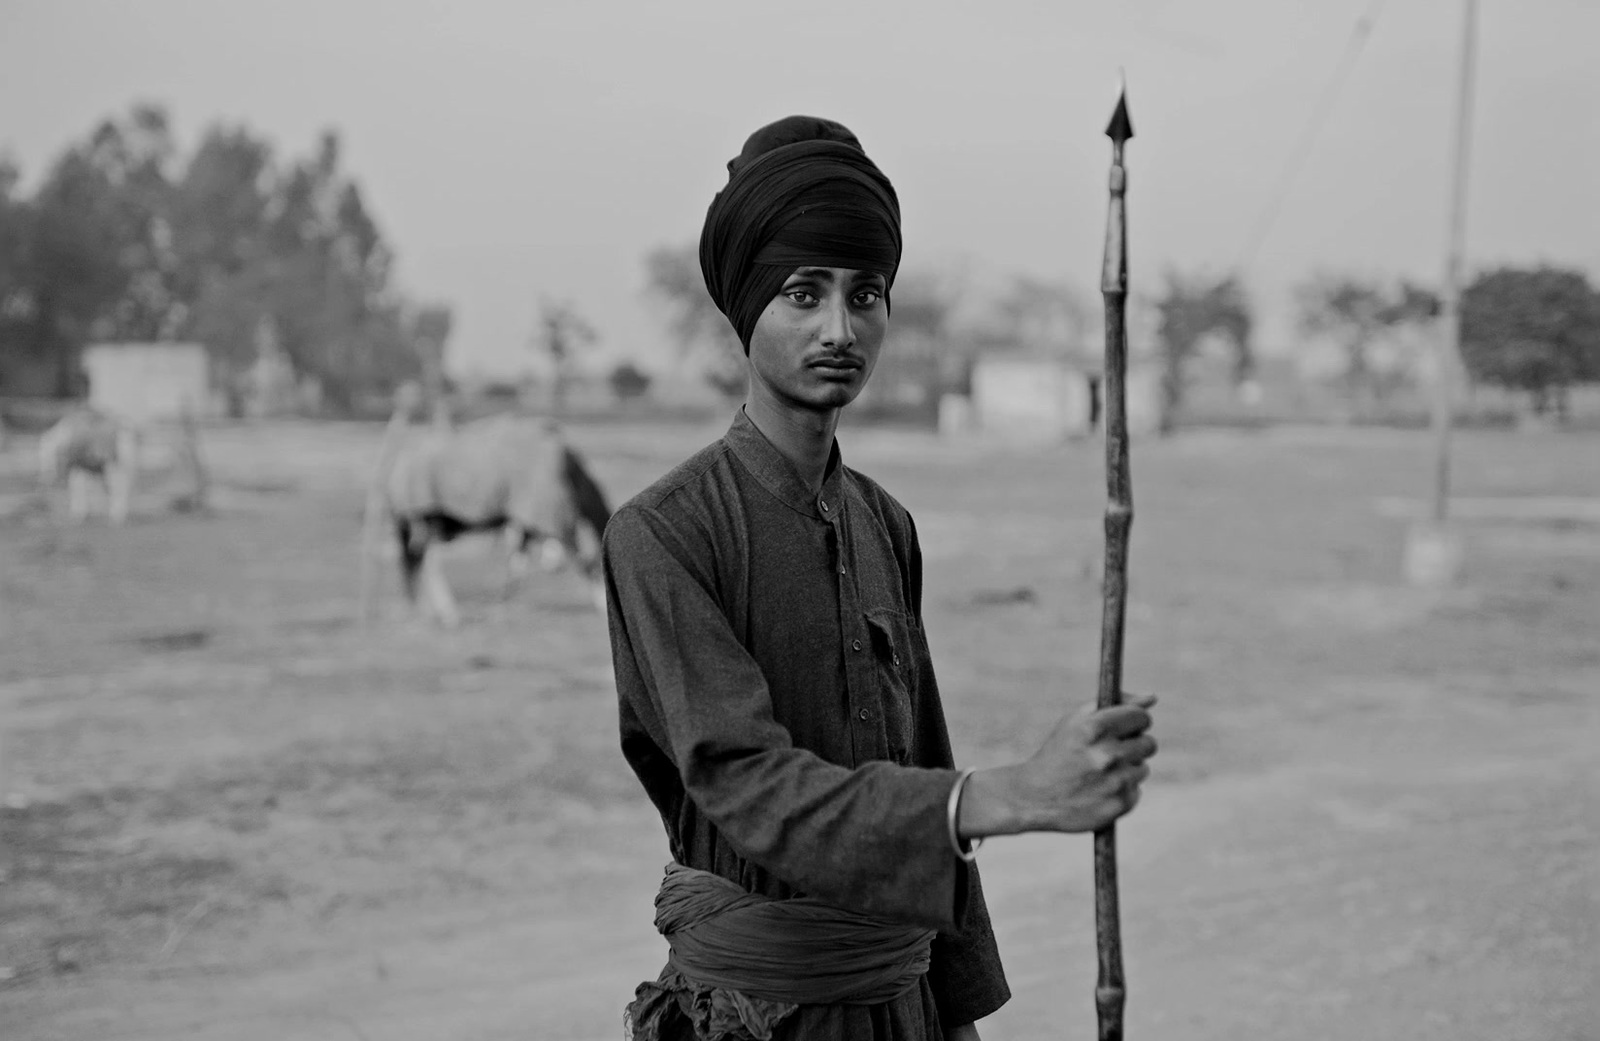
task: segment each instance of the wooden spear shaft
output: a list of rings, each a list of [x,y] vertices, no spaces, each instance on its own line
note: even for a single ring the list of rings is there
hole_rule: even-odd
[[[1104,420],[1108,494],[1104,520],[1106,543],[1103,589],[1102,637],[1097,705],[1103,709],[1121,702],[1121,679],[1125,621],[1128,549],[1133,515],[1126,407],[1127,342],[1125,321],[1127,281],[1124,143],[1134,135],[1127,111],[1125,83],[1106,131],[1113,145],[1109,182],[1109,204],[1102,277],[1105,313]],[[1122,1041],[1125,988],[1121,948],[1115,824],[1109,824],[1094,833],[1095,901],[1099,976],[1095,993],[1100,1041]]]

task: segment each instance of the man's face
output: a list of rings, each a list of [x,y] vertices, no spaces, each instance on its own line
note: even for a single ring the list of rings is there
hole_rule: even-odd
[[[888,324],[884,277],[878,273],[841,268],[803,267],[792,273],[758,320],[751,335],[749,353],[752,393],[775,398],[775,403],[816,411],[840,408],[855,400],[874,368]]]

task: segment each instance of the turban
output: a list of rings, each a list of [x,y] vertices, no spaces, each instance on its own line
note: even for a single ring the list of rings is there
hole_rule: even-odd
[[[732,324],[747,352],[757,320],[794,270],[802,266],[837,267],[880,272],[891,287],[902,254],[898,199],[890,182],[864,152],[855,136],[839,123],[814,117],[791,116],[760,128],[747,139],[740,154],[728,162],[729,181],[709,206],[699,245],[700,266],[711,298]]]

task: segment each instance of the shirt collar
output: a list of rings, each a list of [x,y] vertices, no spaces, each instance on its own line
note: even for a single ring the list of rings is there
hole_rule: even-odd
[[[837,439],[833,442],[821,492],[813,495],[790,462],[750,420],[741,405],[723,441],[759,482],[780,501],[803,515],[823,520],[838,515],[844,504],[844,469]],[[827,504],[828,510],[821,509],[823,502]]]

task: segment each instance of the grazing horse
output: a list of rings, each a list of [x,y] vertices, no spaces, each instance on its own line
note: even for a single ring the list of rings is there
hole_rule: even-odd
[[[554,422],[515,416],[494,416],[447,431],[432,430],[400,446],[383,480],[383,493],[398,543],[401,572],[408,601],[416,605],[419,582],[438,621],[453,626],[459,621],[459,612],[432,547],[470,532],[501,531],[510,554],[508,577],[526,570],[529,548],[538,541],[547,571],[571,559],[589,582],[597,604],[604,610],[604,591],[600,578],[599,539],[611,514],[605,496]]]
[[[67,415],[42,435],[39,444],[39,474],[42,485],[51,486],[66,478],[69,489],[69,514],[73,521],[83,521],[89,513],[89,485],[97,479],[106,492],[108,518],[112,524],[121,524],[128,517],[134,480],[138,467],[139,436],[131,426],[93,410],[80,410]]]

